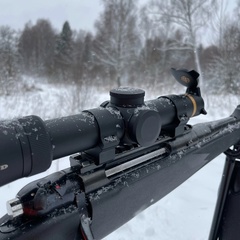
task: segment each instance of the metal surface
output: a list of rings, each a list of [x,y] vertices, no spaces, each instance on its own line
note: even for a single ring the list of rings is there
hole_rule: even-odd
[[[162,155],[167,152],[166,148],[163,148],[159,149],[150,153],[134,159],[125,163],[122,164],[112,168],[105,171],[106,177],[109,177],[114,175],[118,173],[128,169],[137,165],[145,162],[149,160],[159,156]]]

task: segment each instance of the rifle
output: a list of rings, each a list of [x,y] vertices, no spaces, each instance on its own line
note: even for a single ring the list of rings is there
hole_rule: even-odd
[[[134,216],[162,198],[221,153],[225,152],[227,156],[211,231],[209,240],[222,239],[236,239],[240,230],[238,218],[240,210],[239,203],[240,180],[239,163],[236,159],[240,157],[240,104],[230,117],[211,122],[198,124],[192,126],[188,124],[190,118],[206,113],[204,103],[198,83],[199,74],[195,71],[170,69],[173,75],[179,83],[187,87],[186,94],[162,96],[156,99],[144,102],[144,90],[132,88],[118,88],[110,91],[110,100],[103,103],[97,108],[84,111],[77,115],[44,121],[36,116],[29,116],[9,121],[1,121],[0,126],[0,187],[19,178],[30,176],[47,170],[53,160],[70,155],[70,167],[28,184],[18,192],[15,199],[8,201],[8,213],[0,219],[0,239],[48,240],[53,239],[101,239],[109,234],[134,217]]]

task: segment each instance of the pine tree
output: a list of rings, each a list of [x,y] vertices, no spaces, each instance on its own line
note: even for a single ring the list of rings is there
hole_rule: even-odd
[[[49,21],[44,19],[39,19],[36,24],[32,26],[31,23],[26,24],[24,29],[20,36],[19,43],[19,52],[21,56],[23,66],[25,74],[32,74],[40,76],[43,76],[51,74],[53,70],[54,49],[55,41],[55,33]]]
[[[70,80],[72,73],[71,75],[71,70],[73,62],[73,34],[70,26],[67,20],[63,25],[62,30],[56,41],[55,56],[55,66],[59,73],[62,80],[67,81],[65,80]]]

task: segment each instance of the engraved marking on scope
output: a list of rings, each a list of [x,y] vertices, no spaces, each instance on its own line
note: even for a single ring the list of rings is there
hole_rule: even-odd
[[[181,76],[181,80],[186,83],[190,83],[190,79],[189,78],[185,76]]]
[[[0,171],[5,170],[8,168],[8,165],[6,164],[2,165],[0,165]]]

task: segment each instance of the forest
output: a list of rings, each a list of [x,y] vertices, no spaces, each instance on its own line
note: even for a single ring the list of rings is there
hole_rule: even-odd
[[[22,76],[30,76],[45,79],[51,83],[58,83],[75,84],[79,87],[83,84],[98,86],[116,87],[122,85],[132,85],[143,86],[150,89],[171,87],[173,83],[169,72],[170,67],[194,69],[200,73],[201,86],[206,94],[230,94],[239,95],[240,91],[240,1],[238,1],[235,8],[229,12],[227,5],[229,1],[205,0],[200,1],[184,0],[173,0],[169,1],[153,0],[144,5],[140,6],[136,0],[102,0],[103,10],[96,21],[94,26],[95,32],[72,29],[67,19],[63,24],[61,31],[57,31],[48,19],[40,19],[34,23],[30,21],[26,23],[23,29],[18,31],[8,26],[0,26],[0,80],[1,86],[0,95],[9,95],[20,90],[30,90],[21,83]]]

